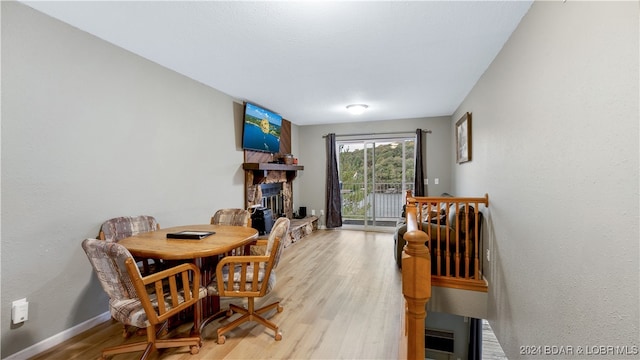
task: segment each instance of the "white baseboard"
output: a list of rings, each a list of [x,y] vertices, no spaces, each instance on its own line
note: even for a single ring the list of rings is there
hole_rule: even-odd
[[[21,360],[26,358],[30,358],[59,344],[93,327],[110,319],[112,317],[108,311],[95,317],[41,341],[31,346],[9,356],[4,359],[7,360]]]

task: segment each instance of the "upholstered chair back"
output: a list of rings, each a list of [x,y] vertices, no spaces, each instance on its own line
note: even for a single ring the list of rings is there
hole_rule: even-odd
[[[268,238],[268,242],[266,246],[266,250],[265,255],[270,256],[272,251],[276,251],[275,256],[273,267],[275,269],[279,262],[285,242],[286,237],[290,235],[288,233],[290,225],[290,220],[285,217],[279,217],[272,228]],[[280,239],[277,249],[273,249],[276,238]]]
[[[247,227],[250,225],[251,215],[249,211],[244,209],[237,209],[232,208],[228,209],[221,209],[217,211],[211,219],[211,224],[220,225],[224,225],[243,226]]]
[[[129,216],[113,218],[104,222],[101,227],[99,237],[101,240],[105,240],[109,242],[117,242],[124,238],[145,232],[154,231],[159,229],[159,225],[154,217],[145,215],[139,216]]]
[[[125,247],[114,242],[104,241],[96,239],[87,239],[82,242],[82,246],[104,290],[109,297],[110,306],[112,310],[115,304],[138,299],[136,292],[130,277],[125,264],[125,260],[133,257]],[[120,318],[112,311],[112,315],[119,321],[126,322],[127,317]],[[140,324],[144,328],[147,324]]]

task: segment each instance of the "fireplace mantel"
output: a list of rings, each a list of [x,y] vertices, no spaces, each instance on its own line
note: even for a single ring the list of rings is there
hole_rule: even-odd
[[[259,184],[263,182],[267,177],[270,171],[285,171],[287,183],[293,181],[297,175],[297,171],[305,169],[300,165],[292,165],[276,163],[243,163],[243,169],[246,171],[253,171],[253,184]]]

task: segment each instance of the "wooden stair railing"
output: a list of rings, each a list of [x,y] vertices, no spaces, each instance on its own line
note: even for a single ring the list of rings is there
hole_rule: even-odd
[[[488,286],[482,275],[481,232],[482,215],[479,205],[489,206],[488,195],[481,197],[413,197],[411,191],[407,191],[406,202],[406,232],[403,237],[406,242],[402,256],[402,289],[405,300],[405,313],[399,355],[400,359],[424,359],[425,352],[424,329],[424,321],[426,317],[425,305],[431,299],[431,285],[487,292]]]
[[[484,197],[413,197],[410,191],[407,191],[407,204],[416,204],[417,227],[426,233],[432,262],[432,285],[450,287],[484,292],[488,291],[487,284],[482,275],[482,240],[481,227],[483,220],[481,206],[488,207],[490,202],[486,193]]]
[[[416,213],[417,208],[415,203],[406,204],[407,232],[403,235],[406,242],[402,257],[402,289],[405,300],[404,334],[402,334],[399,358],[404,359],[424,359],[425,352],[424,329],[426,314],[425,306],[431,296],[431,262],[429,250],[425,245],[427,234],[419,229]]]

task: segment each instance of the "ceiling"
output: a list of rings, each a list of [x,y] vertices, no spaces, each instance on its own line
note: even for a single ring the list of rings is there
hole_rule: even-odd
[[[133,1],[129,2],[91,1],[22,1],[27,5],[163,66],[223,92],[238,100],[252,102],[277,112],[294,124],[303,125],[412,118],[451,115],[456,109],[498,53],[531,5],[532,1],[324,1],[270,2],[210,1]],[[346,112],[346,105],[361,102],[370,106],[364,114],[356,116]]]

